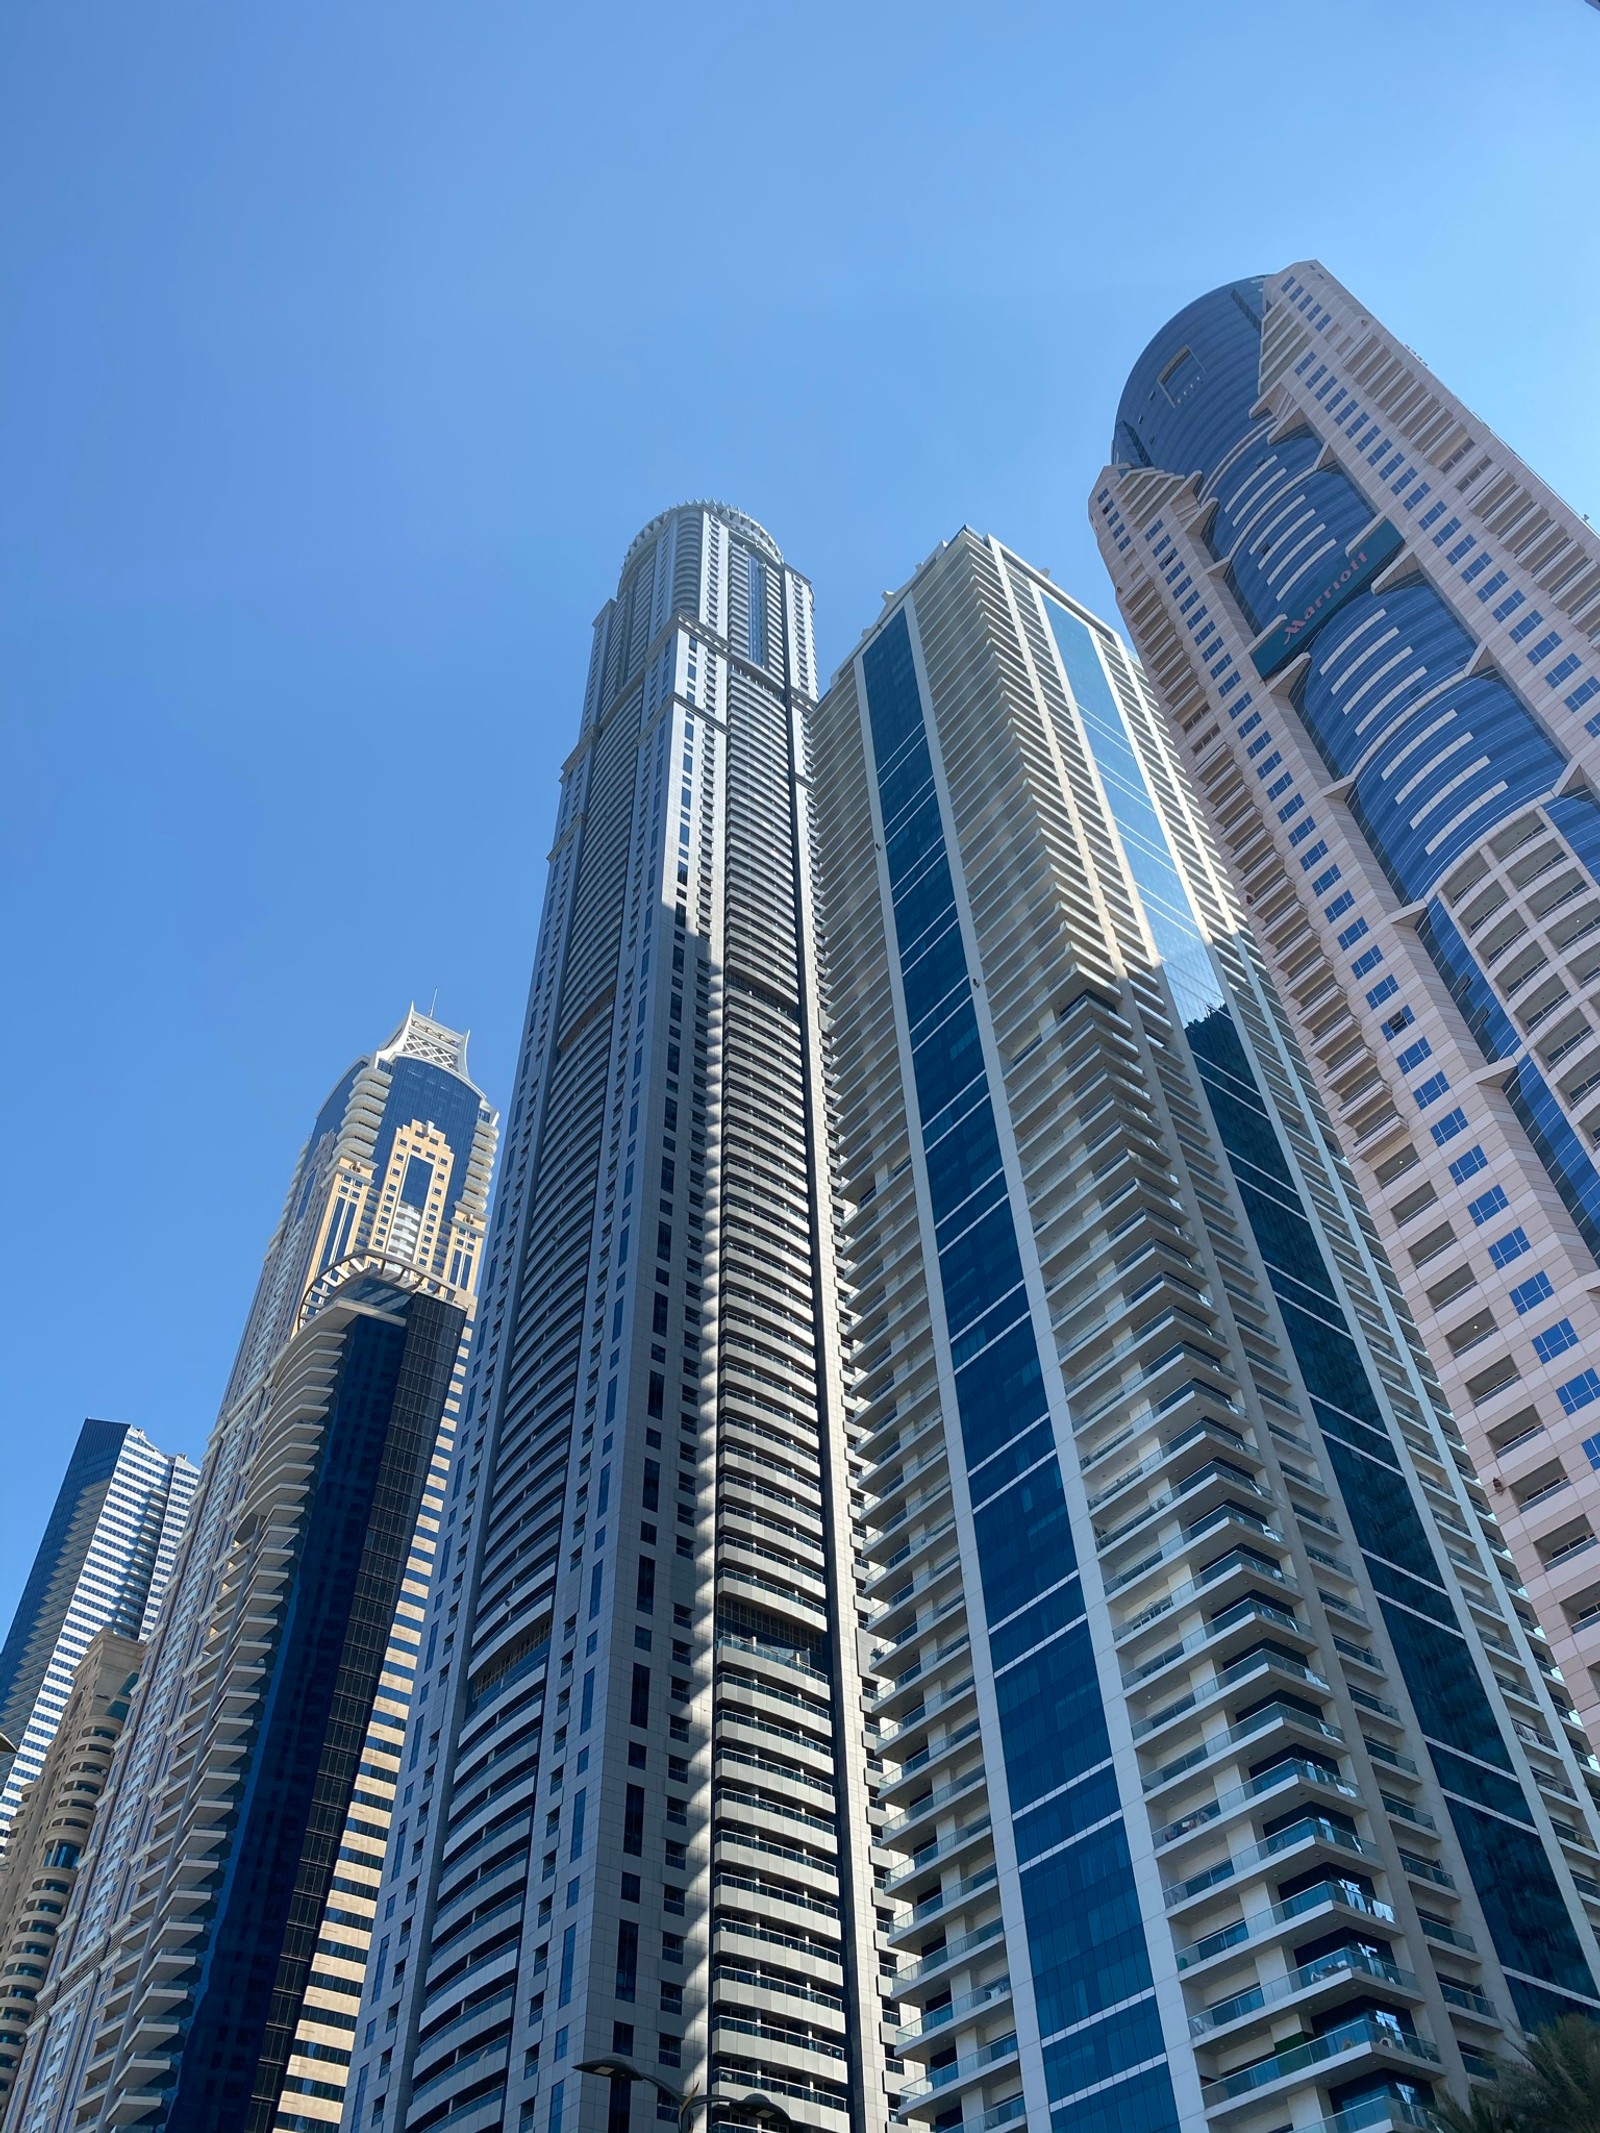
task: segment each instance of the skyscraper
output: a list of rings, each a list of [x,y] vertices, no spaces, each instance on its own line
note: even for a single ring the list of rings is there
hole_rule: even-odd
[[[417,1796],[393,1836],[350,2111],[351,2126],[561,2132],[678,2118],[673,2094],[698,2083],[718,2121],[758,2096],[816,2128],[881,2124],[886,2106],[874,2055],[851,2042],[877,2033],[848,1451],[843,1417],[813,930],[806,717],[815,696],[809,589],[758,524],[720,503],[668,510],[639,534],[596,624],[581,729],[566,767],[461,1441],[406,1766]]]
[[[0,1792],[0,1844],[5,1841],[23,1789],[38,1776],[69,1697],[76,1671],[92,1638],[103,1628],[139,1641],[148,1637],[173,1567],[177,1547],[199,1475],[187,1457],[159,1452],[139,1428],[91,1418],[84,1422],[0,1656],[0,1732],[19,1746]]]
[[[1151,700],[1117,636],[999,544],[964,530],[915,573],[842,668],[815,715],[816,840],[829,978],[830,1068],[853,1319],[850,1387],[868,1469],[867,1550],[885,1909],[908,2122],[943,2127],[1216,2128],[1424,2126],[1429,2098],[1465,2089],[1514,2024],[1600,2004],[1600,1865],[1580,1748],[1543,1681],[1547,1658],[1489,1515]]]
[[[1600,1134],[1600,801],[1600,539],[1325,269],[1305,263],[1202,296],[1165,326],[1133,367],[1090,512],[1125,615],[1300,1030],[1300,1037],[1578,1707],[1600,1739],[1600,1180],[1593,1153]]]
[[[126,1720],[146,1646],[109,1628],[96,1632],[78,1665],[61,1720],[37,1776],[30,1782],[14,1820],[0,1872],[0,2120],[4,2117],[20,2055],[98,1807],[113,1750]]]
[[[102,2123],[193,2133],[316,2133],[339,2117],[416,1659],[483,1234],[496,1116],[466,1075],[465,1039],[413,1011],[388,1043],[349,1071],[318,1115],[269,1249],[180,1556],[20,2072],[10,2122],[34,2132]]]

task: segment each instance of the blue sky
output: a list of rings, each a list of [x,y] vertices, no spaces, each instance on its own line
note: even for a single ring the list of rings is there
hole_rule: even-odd
[[[817,589],[821,656],[831,666],[924,553],[963,521],[998,533],[1092,603],[1111,606],[1083,509],[1127,366],[1166,315],[1216,282],[1318,256],[1580,509],[1600,509],[1593,164],[1600,14],[1580,0],[1350,0],[1335,13],[1260,0],[705,4],[303,4],[15,0],[0,19],[0,698],[7,969],[4,1417],[7,1488],[0,1510],[0,1629],[5,1624],[81,1416],[124,1418],[199,1456],[294,1155],[326,1088],[417,999],[472,1029],[474,1070],[497,1102],[510,1084],[559,767],[573,736],[591,621],[638,526],[684,497],[722,495],[763,520]]]

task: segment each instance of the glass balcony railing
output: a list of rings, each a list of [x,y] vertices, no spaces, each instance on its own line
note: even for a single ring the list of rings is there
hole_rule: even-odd
[[[1254,2013],[1283,2002],[1328,1979],[1356,1975],[1369,1976],[1408,1992],[1420,1989],[1414,1974],[1356,1947],[1333,1952],[1267,1984],[1253,1986],[1190,2017],[1189,2025],[1192,2036],[1201,2037]]]
[[[1430,2064],[1440,2063],[1438,2050],[1430,2041],[1374,2016],[1365,2016],[1206,2085],[1202,2099],[1207,2109],[1305,2071],[1325,2061],[1362,2048]]]

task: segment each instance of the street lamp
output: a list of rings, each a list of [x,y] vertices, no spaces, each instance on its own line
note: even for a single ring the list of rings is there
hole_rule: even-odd
[[[648,2082],[677,2113],[679,2133],[689,2133],[696,2113],[709,2107],[710,2098],[693,2088],[681,2093],[655,2075],[644,2071],[618,2056],[605,2056],[577,2063],[576,2071],[628,2083]],[[733,2108],[750,2114],[755,2125],[797,2131],[794,2119],[781,2106],[759,2092],[751,2092],[734,2101]]]

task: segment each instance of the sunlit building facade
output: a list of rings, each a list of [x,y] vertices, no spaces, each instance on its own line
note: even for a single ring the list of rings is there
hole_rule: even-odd
[[[105,2124],[198,2133],[319,2133],[341,2113],[421,1636],[480,1257],[497,1120],[466,1072],[465,1038],[413,1010],[391,1040],[344,1077],[317,1118],[275,1233],[146,1666],[29,2038],[7,2124],[37,2132]]]
[[[1600,537],[1349,292],[1314,261],[1210,292],[1169,321],[1133,367],[1090,513],[1125,616],[1294,1018],[1303,1046],[1578,1708],[1600,1729],[1600,1009]]]
[[[70,1696],[77,1670],[93,1637],[104,1628],[137,1641],[148,1637],[169,1580],[200,1472],[184,1455],[162,1453],[139,1428],[90,1418],[83,1423],[0,1657],[0,1734],[18,1746],[0,1789],[0,1845],[5,1843],[23,1791],[38,1776]]]
[[[1193,800],[1151,697],[1117,635],[1002,546],[964,529],[891,598],[818,707],[814,760],[837,1152],[852,1319],[849,1385],[868,1491],[865,1550],[874,1690],[865,1723],[881,1819],[876,1892],[902,2119],[938,2128],[1423,2128],[1432,2101],[1465,2093],[1524,2024],[1600,2004],[1594,1841],[1582,1746],[1545,1683],[1548,1655]]]

